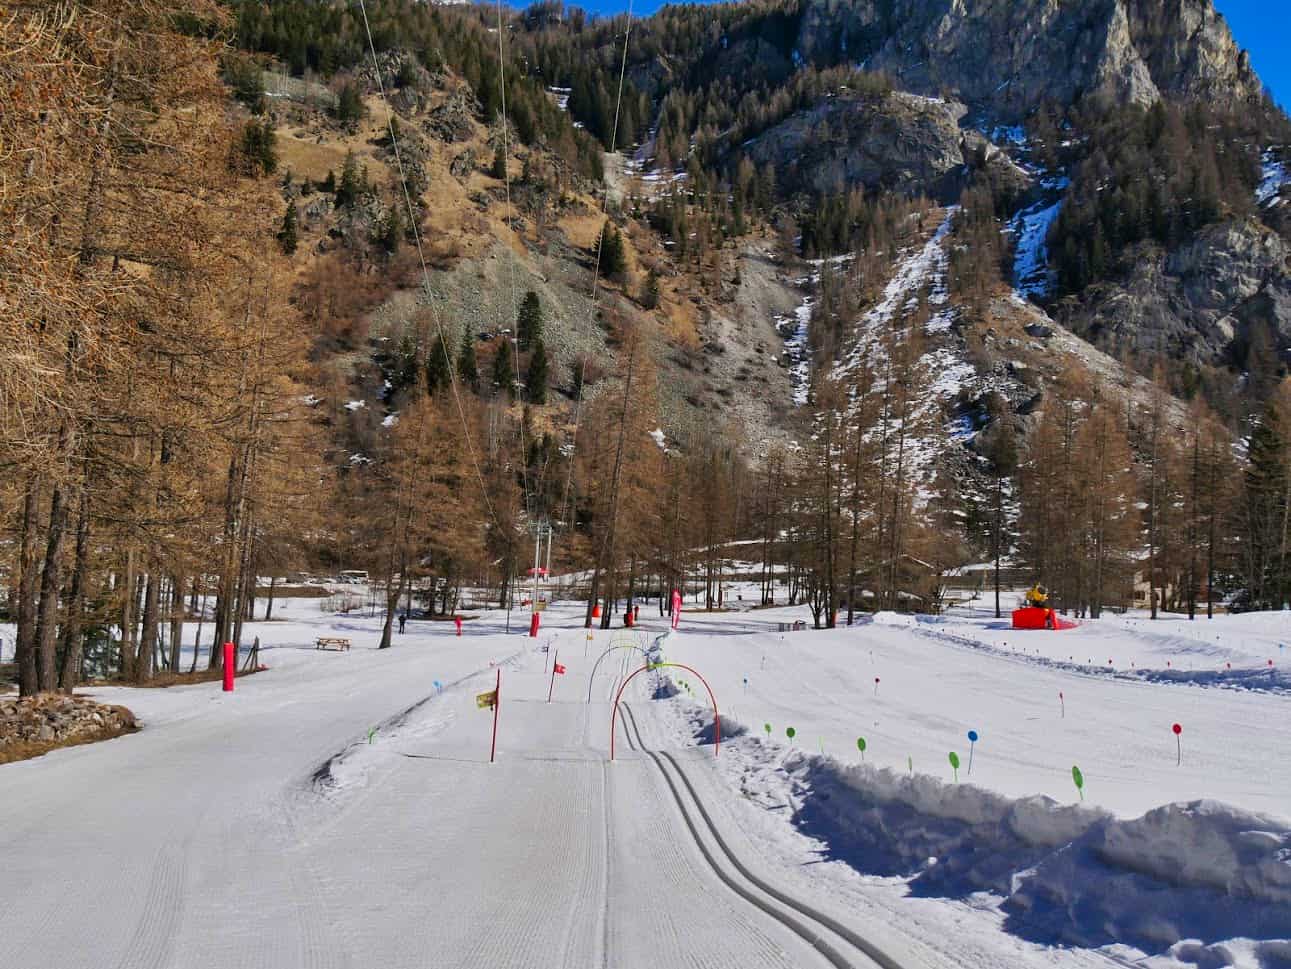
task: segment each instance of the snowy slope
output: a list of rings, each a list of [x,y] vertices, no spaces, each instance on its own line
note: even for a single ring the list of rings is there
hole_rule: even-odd
[[[551,606],[539,641],[505,631],[505,614],[485,611],[456,638],[449,623],[414,623],[392,650],[375,651],[379,619],[324,615],[315,600],[280,603],[286,621],[254,624],[269,672],[241,680],[231,696],[213,684],[157,690],[94,689],[98,697],[132,706],[145,724],[141,734],[0,767],[0,870],[18,887],[0,908],[0,937],[13,964],[31,967],[405,967],[422,966],[807,967],[828,965],[820,951],[728,887],[711,837],[692,833],[667,780],[620,723],[616,763],[608,763],[609,697],[638,660],[634,651],[612,653],[588,688],[594,657],[625,634],[580,629],[581,604]],[[671,669],[672,689],[638,675],[624,695],[648,745],[671,752],[714,825],[751,871],[856,931],[899,967],[1090,967],[1150,952],[1146,965],[1276,966],[1291,905],[1291,825],[1285,819],[1291,771],[1280,754],[1291,740],[1286,681],[1259,669],[1283,627],[1281,615],[1225,617],[1195,637],[1176,620],[1149,626],[1136,616],[1018,639],[982,614],[922,622],[887,615],[852,630],[779,634],[776,624],[806,615],[802,608],[684,615],[681,633],[664,641],[665,659],[693,665],[711,682],[723,711],[723,750],[713,758],[712,726],[696,676]],[[492,715],[475,707],[474,694],[492,688],[500,667],[503,687],[497,764],[486,763]],[[1172,682],[1160,675],[1186,659],[1225,675]],[[311,639],[323,632],[351,636],[352,653],[317,653]],[[1115,672],[1058,656],[1113,650]],[[557,650],[568,672],[553,681],[539,643]],[[1176,766],[1170,722],[1184,723],[1183,764]],[[1078,804],[1070,764],[1085,770],[1086,802]],[[965,730],[980,731],[969,778]],[[947,751],[966,759],[953,784]],[[867,737],[866,765],[858,765],[857,735]],[[851,951],[843,964],[867,968],[867,958]],[[1178,941],[1189,918],[1198,942]]]
[[[1059,633],[1015,633],[986,615],[927,620],[888,615],[849,630],[778,633],[774,623],[807,615],[802,608],[747,612],[738,619],[690,615],[666,648],[668,657],[703,670],[723,704],[732,740],[718,765],[724,785],[744,793],[744,825],[762,833],[764,851],[803,863],[813,857],[836,890],[875,900],[873,878],[898,879],[913,895],[993,910],[1009,937],[1151,956],[1150,965],[1277,966],[1291,936],[1291,770],[1277,754],[1290,740],[1291,680],[1264,658],[1287,623],[1282,616],[1223,617],[1195,635],[1175,619],[1152,627],[1134,616]],[[1189,655],[1215,675],[1172,679],[1165,674]],[[1116,653],[1115,673],[1067,657],[1098,650]],[[1081,803],[1070,772],[1074,763],[1083,771],[1086,799]],[[1182,724],[1183,762],[1177,765],[1173,722]],[[957,784],[947,756],[952,750],[962,759]],[[969,776],[969,729],[979,735]],[[795,846],[780,827],[788,821],[801,841]],[[701,707],[684,697],[676,702],[697,714]],[[863,765],[856,737],[868,742]]]

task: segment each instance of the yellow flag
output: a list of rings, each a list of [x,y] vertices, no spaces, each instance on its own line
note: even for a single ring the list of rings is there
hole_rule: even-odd
[[[496,704],[497,694],[496,690],[476,695],[477,708],[484,709],[490,709]]]

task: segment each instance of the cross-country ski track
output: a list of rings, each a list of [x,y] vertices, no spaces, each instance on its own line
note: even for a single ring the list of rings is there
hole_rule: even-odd
[[[820,806],[801,803],[804,752],[752,736],[744,712],[762,726],[743,677],[783,638],[766,634],[776,614],[687,617],[682,633],[661,643],[667,654],[711,672],[723,715],[721,754],[714,758],[706,694],[676,695],[687,673],[661,669],[632,679],[618,714],[616,759],[609,761],[611,701],[623,679],[643,662],[638,650],[607,654],[591,684],[587,675],[606,646],[627,642],[623,630],[584,632],[578,603],[552,607],[536,640],[504,628],[505,613],[485,610],[456,638],[451,623],[414,622],[391,650],[376,651],[380,619],[323,615],[311,602],[283,604],[287,622],[255,623],[268,673],[240,679],[232,695],[215,683],[151,690],[89,688],[85,693],[134,708],[144,726],[139,734],[0,767],[0,963],[36,969],[162,969],[488,967],[933,969],[941,966],[1106,967],[1133,957],[1115,946],[1064,946],[1006,930],[998,901],[985,894],[911,892],[907,880],[851,865],[819,830]],[[784,674],[774,715],[814,729],[831,681],[865,701],[870,666],[848,687],[824,661],[810,690]],[[1024,682],[1055,677],[1055,668],[982,650],[975,661]],[[491,689],[502,669],[497,762],[488,763],[491,712],[477,708],[475,695]],[[959,661],[964,645],[917,636],[900,641]],[[879,646],[904,632],[877,628],[834,633]],[[315,652],[317,635],[351,636],[350,653]],[[1178,685],[1107,681],[1106,691],[1179,691]],[[805,632],[779,648],[824,648],[831,640]],[[667,626],[648,620],[637,642],[647,647]],[[567,667],[547,703],[552,655]],[[824,774],[808,776],[826,798],[839,795]],[[1283,699],[1251,693],[1249,702],[1280,705]],[[1252,966],[1279,965],[1255,949]]]

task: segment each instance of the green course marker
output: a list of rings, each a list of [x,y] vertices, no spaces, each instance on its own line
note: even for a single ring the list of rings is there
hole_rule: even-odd
[[[960,760],[958,754],[953,751],[949,753],[949,761],[953,769],[955,782],[957,782],[957,772],[960,765]]]
[[[796,731],[794,727],[791,726],[786,729],[786,736],[792,741],[796,735]]]
[[[866,740],[862,737],[858,737],[857,742],[857,747],[860,753],[862,762],[864,760],[864,754],[867,747]]]
[[[377,731],[377,727],[374,726],[369,729],[368,734],[368,745],[372,744],[374,736]]]
[[[769,723],[764,723],[764,729],[769,738],[772,731],[772,725]]]
[[[1083,775],[1078,766],[1072,766],[1072,775],[1073,781],[1079,792],[1081,801],[1083,801],[1083,786],[1084,784]]]

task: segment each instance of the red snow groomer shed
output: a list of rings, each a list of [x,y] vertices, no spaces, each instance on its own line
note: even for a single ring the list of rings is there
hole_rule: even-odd
[[[1072,621],[1062,619],[1049,605],[1049,598],[1047,592],[1042,586],[1037,585],[1025,594],[1025,607],[1012,611],[1012,626],[1016,629],[1050,629],[1057,630],[1075,628],[1078,624]]]

